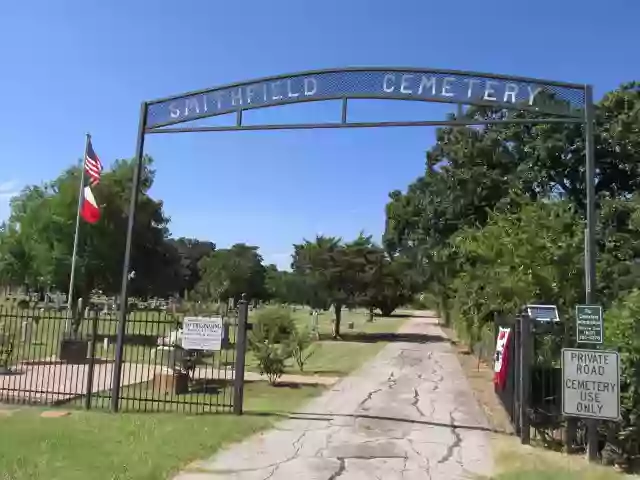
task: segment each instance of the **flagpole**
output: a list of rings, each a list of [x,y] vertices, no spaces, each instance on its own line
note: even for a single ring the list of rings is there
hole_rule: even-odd
[[[68,290],[67,309],[71,312],[74,287],[78,239],[80,220],[80,213],[82,202],[85,173],[85,165],[89,142],[91,137],[88,132],[86,136],[84,153],[81,164],[79,188],[77,209],[75,230],[71,268],[69,288]],[[65,330],[68,334],[69,326],[69,319],[67,316],[65,327]]]

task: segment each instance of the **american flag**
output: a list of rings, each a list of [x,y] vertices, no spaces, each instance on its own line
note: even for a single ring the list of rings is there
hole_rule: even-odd
[[[89,181],[91,185],[95,185],[99,183],[102,170],[103,170],[103,166],[99,158],[94,151],[92,145],[90,138],[87,145],[84,167],[86,172],[89,177]]]

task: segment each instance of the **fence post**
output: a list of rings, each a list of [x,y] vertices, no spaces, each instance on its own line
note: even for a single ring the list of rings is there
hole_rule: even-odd
[[[575,446],[577,438],[578,424],[578,419],[574,417],[564,417],[565,425],[563,433],[564,452],[570,454],[575,453]],[[568,322],[565,326],[563,348],[576,348],[574,323]]]
[[[89,410],[91,407],[92,395],[93,381],[95,362],[95,357],[97,337],[98,321],[98,311],[93,311],[91,338],[88,367],[86,384],[85,405],[85,409]]]
[[[533,335],[531,319],[527,314],[523,314],[519,317],[520,329],[520,349],[519,354],[520,382],[519,386],[520,408],[519,414],[520,424],[520,438],[522,444],[530,444],[530,418],[529,414],[531,378],[532,360]]]
[[[510,353],[513,365],[510,369],[511,373],[512,385],[511,416],[514,426],[515,432],[519,439],[521,430],[520,419],[520,363],[521,337],[521,324],[518,317],[516,317],[513,326],[513,340]]]
[[[248,318],[248,304],[245,293],[238,304],[238,321],[236,337],[236,354],[234,374],[234,391],[233,410],[235,415],[242,415],[243,411],[244,378],[245,370],[245,359],[247,342],[246,335],[246,330]]]

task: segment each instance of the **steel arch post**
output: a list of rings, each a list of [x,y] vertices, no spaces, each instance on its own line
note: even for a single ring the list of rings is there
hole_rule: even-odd
[[[139,193],[139,185],[142,168],[146,122],[148,103],[142,102],[140,109],[140,115],[134,169],[133,173],[131,195],[128,216],[128,222],[121,285],[119,317],[118,321],[117,338],[111,393],[111,408],[112,412],[118,412],[119,408],[124,343],[124,339],[128,306],[128,291],[129,271],[131,259],[132,239]]]

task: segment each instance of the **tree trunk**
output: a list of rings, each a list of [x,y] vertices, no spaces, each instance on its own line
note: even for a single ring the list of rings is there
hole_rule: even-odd
[[[340,328],[341,318],[342,304],[340,303],[335,303],[334,305],[335,317],[333,324],[333,338],[337,340],[340,336]]]
[[[367,321],[369,322],[373,322],[374,320],[374,308],[372,305],[369,309],[369,316]]]
[[[439,323],[441,319],[445,326],[450,326],[450,312],[449,297],[445,287],[439,288],[440,292],[437,296],[437,300],[438,304],[437,306],[439,318]]]

